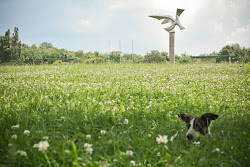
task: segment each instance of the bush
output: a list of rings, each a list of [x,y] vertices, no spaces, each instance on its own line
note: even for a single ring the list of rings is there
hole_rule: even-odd
[[[62,60],[58,60],[54,62],[53,65],[68,65],[70,63],[66,62],[62,62]]]
[[[144,57],[144,62],[147,63],[164,63],[166,62],[166,58],[165,56],[160,54],[161,53],[156,50],[152,50],[149,54],[148,52]]]
[[[195,61],[190,57],[190,56],[185,53],[183,54],[181,55],[183,56],[175,56],[178,57],[177,62],[184,64],[187,63],[191,63]]]

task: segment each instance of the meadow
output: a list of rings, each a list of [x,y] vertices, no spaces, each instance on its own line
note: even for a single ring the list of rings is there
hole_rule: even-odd
[[[156,166],[249,166],[250,162],[250,64],[218,64],[212,63],[210,64],[187,64],[183,65],[155,64],[122,65],[118,64],[87,65],[83,64],[55,66],[51,65],[37,66],[0,66],[0,166],[89,166],[93,167],[102,166],[143,166],[147,167]],[[208,112],[218,114],[219,118],[212,122],[211,128],[212,137],[201,137],[200,144],[188,144],[186,138],[187,126],[177,115],[181,113],[187,113],[199,116]],[[157,143],[159,135],[165,136],[163,143]]]

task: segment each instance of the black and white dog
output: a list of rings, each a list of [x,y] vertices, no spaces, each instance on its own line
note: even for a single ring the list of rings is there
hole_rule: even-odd
[[[178,115],[182,120],[186,122],[188,128],[188,132],[186,134],[187,139],[190,141],[195,140],[193,141],[197,141],[199,140],[199,136],[198,133],[202,134],[200,135],[204,135],[208,134],[210,137],[211,135],[210,131],[209,126],[212,120],[216,120],[218,117],[218,115],[210,113],[206,113],[199,117],[195,117],[189,114],[180,114]]]

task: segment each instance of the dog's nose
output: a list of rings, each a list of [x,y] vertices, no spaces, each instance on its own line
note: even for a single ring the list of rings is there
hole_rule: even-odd
[[[194,137],[190,134],[188,134],[187,137],[188,140],[192,140],[193,138]]]

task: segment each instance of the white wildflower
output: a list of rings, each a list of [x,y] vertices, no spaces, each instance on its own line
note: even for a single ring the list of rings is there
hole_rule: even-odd
[[[148,137],[151,138],[153,136],[150,134],[148,134]]]
[[[84,148],[91,147],[92,147],[92,144],[85,143],[84,146]]]
[[[13,146],[11,142],[10,144],[9,142],[8,147],[12,147]]]
[[[215,148],[212,152],[212,153],[219,152],[220,152],[220,149],[219,148]]]
[[[38,151],[42,152],[46,151],[49,146],[49,145],[48,141],[41,141],[37,144],[35,144],[34,143],[33,148],[38,148]]]
[[[27,155],[27,153],[25,151],[19,150],[15,153],[17,154],[21,154],[19,155],[22,156],[26,157]]]
[[[133,166],[137,165],[136,164],[136,162],[132,160],[131,159],[130,164]]]
[[[129,150],[127,152],[126,150],[126,155],[129,156],[133,156],[133,151]]]
[[[100,132],[102,135],[106,134],[106,131],[105,130],[101,130]]]
[[[92,144],[85,143],[84,146],[85,150],[88,154],[92,154],[93,151]]]
[[[29,136],[30,132],[29,130],[25,130],[24,133],[26,136]]]
[[[19,125],[14,125],[10,128],[13,129],[19,129]]]
[[[196,146],[200,146],[200,141],[195,141],[192,143]]]
[[[64,121],[65,119],[65,117],[63,115],[61,118],[61,121]]]
[[[17,139],[17,135],[12,135],[12,137],[11,138],[15,140]]]
[[[88,154],[92,154],[93,150],[93,148],[91,147],[87,147],[89,148],[85,148],[85,150]]]
[[[158,143],[159,144],[166,144],[168,142],[168,138],[166,134],[165,136],[158,135],[158,138],[157,136],[156,140]]]
[[[89,133],[87,136],[86,134],[86,139],[91,139],[91,135]]]
[[[124,119],[123,125],[124,124],[128,124],[129,120],[128,119]]]
[[[161,154],[160,151],[159,153],[158,151],[157,156],[159,156],[160,158]]]

